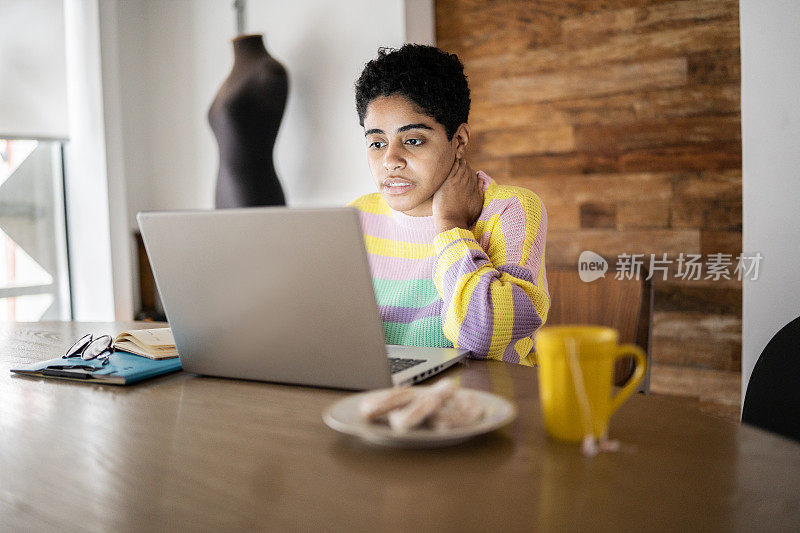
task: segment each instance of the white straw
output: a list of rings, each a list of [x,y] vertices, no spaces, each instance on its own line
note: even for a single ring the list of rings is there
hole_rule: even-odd
[[[601,452],[617,452],[620,448],[620,443],[616,440],[609,440],[606,433],[598,440],[594,438],[591,415],[591,407],[578,358],[578,344],[574,338],[566,338],[565,341],[573,382],[581,413],[581,418],[585,435],[582,442],[581,450],[584,455],[592,457]]]
[[[582,445],[582,450],[585,455],[593,456],[597,454],[599,450],[595,439],[593,433],[591,413],[591,408],[578,358],[578,348],[576,339],[569,337],[565,340],[570,368],[574,387],[578,401],[584,433],[584,437]]]

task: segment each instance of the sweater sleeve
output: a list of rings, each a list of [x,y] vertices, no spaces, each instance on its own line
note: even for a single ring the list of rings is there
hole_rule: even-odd
[[[433,274],[436,287],[444,302],[442,325],[445,336],[457,347],[472,350],[472,358],[487,358],[532,365],[533,335],[546,320],[550,304],[544,263],[547,214],[538,196],[526,190],[512,198],[498,214],[488,215],[485,209],[472,231],[460,228],[455,228],[439,233],[433,241],[437,258]],[[491,231],[487,245],[482,246],[475,238]]]

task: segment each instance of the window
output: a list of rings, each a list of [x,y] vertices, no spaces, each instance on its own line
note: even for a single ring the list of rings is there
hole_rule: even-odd
[[[0,139],[0,321],[66,320],[71,318],[63,186],[62,143],[55,141],[19,140]]]

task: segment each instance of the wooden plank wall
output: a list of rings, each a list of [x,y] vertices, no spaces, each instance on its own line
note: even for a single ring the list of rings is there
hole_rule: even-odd
[[[740,253],[741,247],[742,208],[741,181],[740,78],[738,2],[734,0],[647,1],[641,0],[436,0],[437,46],[458,55],[464,63],[472,91],[470,162],[502,183],[525,186],[541,195],[550,219],[547,248],[547,264],[575,266],[581,250],[597,251],[614,265],[618,253],[667,253],[672,260],[680,253]],[[738,418],[741,359],[741,283],[737,281],[681,281],[672,276],[665,281],[656,279],[653,336],[653,390],[688,397],[707,411]]]

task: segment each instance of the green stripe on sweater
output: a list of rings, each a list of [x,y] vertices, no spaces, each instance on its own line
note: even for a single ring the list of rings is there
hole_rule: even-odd
[[[377,304],[401,307],[418,308],[423,307],[433,302],[440,297],[432,278],[408,280],[390,280],[373,278],[373,284],[376,296]]]
[[[446,338],[442,330],[442,320],[440,316],[434,316],[420,319],[407,324],[390,322],[383,322],[386,339],[386,344],[395,344],[411,346],[448,347],[453,347],[452,342]]]

